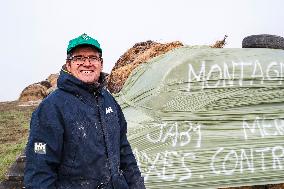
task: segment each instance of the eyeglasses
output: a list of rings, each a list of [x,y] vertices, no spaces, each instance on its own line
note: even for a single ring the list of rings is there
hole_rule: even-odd
[[[99,63],[97,62],[101,62],[102,58],[101,57],[93,56],[89,57],[79,56],[72,56],[72,57],[67,60],[69,60],[73,61],[79,64],[83,64],[86,62],[84,61],[88,59],[89,63],[94,64]]]

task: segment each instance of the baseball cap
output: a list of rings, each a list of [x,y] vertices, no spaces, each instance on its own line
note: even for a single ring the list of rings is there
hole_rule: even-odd
[[[83,45],[89,45],[95,47],[98,51],[102,53],[102,50],[98,41],[95,39],[91,37],[84,33],[85,34],[80,35],[80,36],[69,41],[69,43],[67,49],[67,53],[68,53],[73,49],[78,46]]]

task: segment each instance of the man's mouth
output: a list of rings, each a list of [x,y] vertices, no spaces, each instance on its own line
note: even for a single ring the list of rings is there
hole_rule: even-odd
[[[95,72],[92,70],[81,70],[80,72],[85,74],[89,74]]]

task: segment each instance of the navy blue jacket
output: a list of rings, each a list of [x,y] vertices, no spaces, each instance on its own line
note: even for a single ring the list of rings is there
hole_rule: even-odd
[[[25,171],[24,181],[26,189],[49,189],[54,188],[87,189],[104,188],[125,189],[129,188],[134,189],[144,189],[145,186],[129,143],[126,136],[127,128],[127,124],[120,107],[110,93],[101,86],[89,85],[84,83],[68,73],[61,71],[57,84],[59,88],[45,98],[32,115],[29,138],[26,150],[27,161]]]

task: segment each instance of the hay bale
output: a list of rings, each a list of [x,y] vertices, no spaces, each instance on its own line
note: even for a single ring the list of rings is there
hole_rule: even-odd
[[[57,88],[57,80],[59,76],[59,74],[57,73],[55,74],[50,74],[48,78],[46,80],[36,83],[30,85],[23,90],[20,95],[19,100],[21,102],[29,102],[29,101],[33,102],[37,102],[45,98],[46,96]]]
[[[147,42],[143,42],[137,43],[125,53],[121,56],[113,68],[108,78],[108,89],[113,93],[117,93],[120,91],[128,77],[135,68],[141,64],[146,62],[151,59],[157,56],[164,54],[169,51],[175,48],[177,48],[183,46],[182,42],[177,41],[169,43],[163,44],[151,41],[145,41]]]
[[[20,101],[22,102],[35,101],[41,100],[47,96],[47,90],[48,88],[40,83],[34,83],[36,84],[32,84],[25,88],[20,95],[19,100]]]
[[[44,81],[39,82],[39,84],[47,88],[47,89],[51,87],[52,86],[50,82],[46,80]]]
[[[141,54],[143,53],[154,45],[157,44],[156,42],[149,40],[145,42],[141,42],[137,43],[120,57],[116,63],[112,70],[115,70],[121,67],[131,63]]]
[[[48,79],[47,77],[47,82],[48,80],[51,85],[51,87],[56,87],[57,85],[57,80],[59,76],[59,73],[54,74],[49,75]]]
[[[216,44],[210,45],[211,48],[223,48],[227,43],[226,42],[226,38],[229,36],[225,35],[223,39],[224,40],[218,40],[214,43]]]
[[[59,76],[59,73],[55,73],[57,74],[52,74],[46,79],[50,82],[51,86],[49,89],[48,87],[47,94],[49,94],[55,90],[57,89],[57,80]]]

